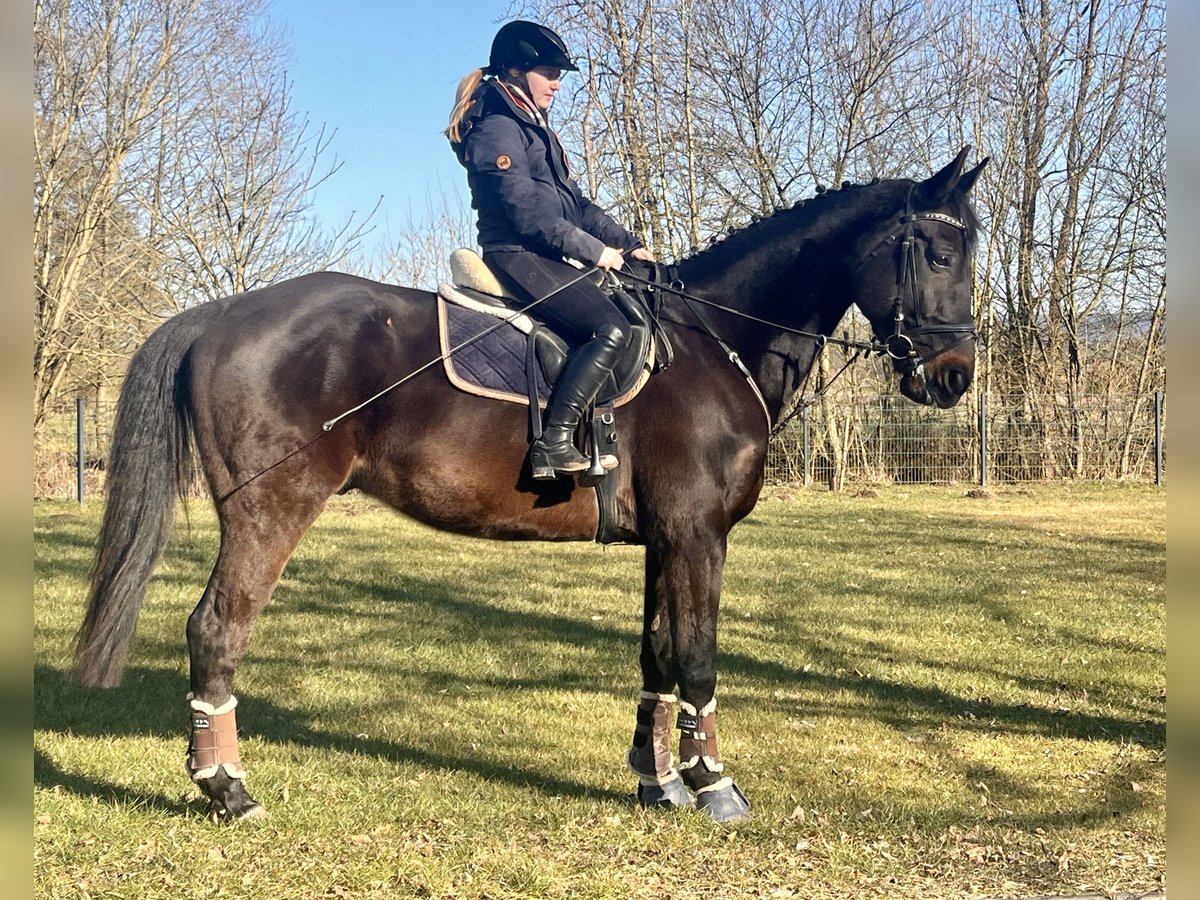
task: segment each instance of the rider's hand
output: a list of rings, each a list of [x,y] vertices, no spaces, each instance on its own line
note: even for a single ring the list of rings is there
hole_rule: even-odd
[[[655,256],[650,250],[644,247],[640,247],[631,251],[630,255],[635,259],[647,262],[655,262]]]
[[[619,269],[624,265],[624,258],[622,252],[618,249],[606,246],[600,258],[597,263],[597,267],[608,270]]]

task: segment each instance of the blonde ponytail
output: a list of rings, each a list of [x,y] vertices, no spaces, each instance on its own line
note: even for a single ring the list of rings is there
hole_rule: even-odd
[[[472,104],[472,96],[485,74],[483,67],[471,72],[461,80],[456,92],[455,103],[451,113],[448,125],[444,132],[452,144],[460,144],[465,136],[462,130],[462,124],[467,112]]]

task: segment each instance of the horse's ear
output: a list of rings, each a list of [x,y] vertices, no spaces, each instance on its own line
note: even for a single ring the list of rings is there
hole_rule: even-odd
[[[938,206],[946,201],[959,182],[965,161],[972,148],[968,145],[963,147],[959,154],[949,164],[926,180],[920,183],[917,193],[922,201],[929,206]]]
[[[978,177],[982,171],[990,161],[990,157],[986,157],[972,169],[964,174],[960,177],[956,186],[956,190],[964,196],[970,193]]]

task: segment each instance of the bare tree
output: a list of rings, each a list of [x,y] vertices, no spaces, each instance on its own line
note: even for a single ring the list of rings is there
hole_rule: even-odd
[[[435,198],[432,194],[426,196],[425,208],[419,212],[410,209],[404,222],[396,232],[388,234],[381,250],[370,266],[371,275],[383,281],[434,291],[449,272],[449,256],[457,247],[475,247],[475,225],[473,216],[457,194],[452,197],[443,192]]]
[[[35,113],[34,156],[34,403],[36,424],[66,387],[106,381],[119,375],[121,361],[163,314],[200,299],[233,292],[332,263],[353,249],[363,224],[348,223],[330,233],[320,228],[310,214],[310,191],[337,167],[320,163],[329,141],[290,108],[283,41],[264,21],[265,0],[40,0],[34,10]]]
[[[325,162],[331,134],[293,109],[284,64],[287,49],[280,34],[269,24],[254,24],[209,48],[187,75],[194,91],[176,93],[164,108],[157,126],[171,137],[159,143],[159,162],[171,191],[162,196],[160,179],[151,184],[154,193],[141,199],[147,216],[161,228],[173,266],[168,271],[170,294],[183,303],[244,292],[291,275],[335,266],[355,253],[369,218],[338,223],[330,231],[311,214],[313,191],[338,171],[338,161]]]
[[[131,211],[122,206],[121,187],[129,166],[136,162],[134,150],[164,98],[167,75],[179,49],[186,24],[177,17],[115,3],[87,5],[66,0],[40,0],[35,5],[34,58],[35,67],[34,298],[35,324],[34,371],[35,429],[67,377],[75,360],[99,341],[87,326],[89,317],[107,319],[101,308],[112,303],[94,275],[101,267],[96,258],[110,242],[128,238],[123,227]]]
[[[1141,0],[1092,1],[1081,5],[1020,2],[1011,17],[992,9],[998,28],[979,35],[982,82],[991,88],[979,96],[978,115],[997,163],[987,177],[991,240],[984,297],[993,320],[990,377],[999,390],[1016,392],[1025,398],[1025,418],[1043,437],[1043,451],[1055,461],[1049,474],[1080,473],[1083,459],[1082,395],[1114,390],[1140,348],[1146,350],[1158,341],[1157,327],[1148,345],[1140,344],[1145,329],[1130,328],[1129,311],[1157,307],[1159,296],[1165,301],[1165,240],[1154,232],[1152,210],[1165,201],[1165,185],[1157,176],[1165,134],[1162,63],[1165,43],[1161,5]],[[1051,446],[1066,444],[1071,452],[1050,454]]]

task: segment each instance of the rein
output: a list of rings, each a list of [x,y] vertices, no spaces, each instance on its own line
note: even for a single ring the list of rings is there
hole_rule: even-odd
[[[679,297],[709,336],[720,346],[727,357],[739,370],[746,379],[766,411],[768,407],[761,390],[750,371],[741,360],[739,354],[722,339],[691,304],[695,302],[789,333],[814,340],[817,344],[817,355],[830,343],[855,351],[842,367],[816,395],[803,400],[803,387],[800,393],[802,400],[772,425],[768,411],[768,423],[772,437],[779,433],[802,409],[817,402],[853,363],[872,354],[891,355],[886,342],[874,341],[868,342],[830,336],[785,326],[686,292],[682,281],[674,279],[667,285],[623,271],[617,277],[631,280],[653,289],[661,289]]]
[[[883,340],[864,341],[835,337],[786,326],[687,292],[684,283],[676,277],[664,283],[622,271],[618,275],[654,290],[666,291],[680,298],[703,328],[747,379],[761,399],[761,391],[737,353],[713,329],[692,304],[697,303],[783,332],[814,340],[818,355],[830,344],[854,351],[840,370],[812,397],[804,398],[804,389],[812,370],[811,366],[800,391],[800,399],[771,428],[771,436],[776,435],[805,408],[818,402],[844,372],[856,361],[875,355],[907,363],[909,375],[922,376],[925,363],[966,341],[978,338],[975,322],[923,325],[921,314],[922,291],[915,253],[914,222],[929,221],[947,224],[966,234],[969,228],[963,221],[947,214],[930,212],[914,213],[911,208],[914,186],[908,192],[905,212],[900,219],[901,231],[887,234],[853,264],[852,270],[856,270],[884,246],[900,240],[901,253],[898,265],[892,312],[893,331]],[[921,358],[912,338],[935,334],[962,334],[958,341],[930,355]],[[906,320],[904,310],[906,297],[911,299],[914,327],[905,328]]]
[[[766,325],[774,329],[814,340],[820,349],[829,343],[850,350],[856,350],[866,354],[891,355],[886,342],[875,340],[869,342],[830,336],[786,326],[687,292],[682,281],[675,279],[668,284],[641,277],[624,270],[618,273],[620,279],[628,279],[655,290],[661,290],[678,296],[693,313],[710,336],[724,347],[728,346],[712,329],[691,305],[692,301],[735,316]],[[736,352],[730,351],[735,358]]]

